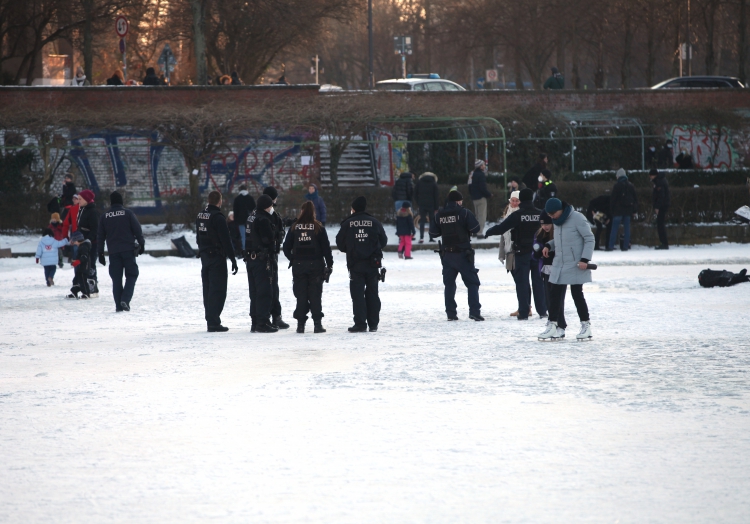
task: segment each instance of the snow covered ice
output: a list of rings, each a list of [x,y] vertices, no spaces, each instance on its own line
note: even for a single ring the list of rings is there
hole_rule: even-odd
[[[352,321],[344,256],[335,252],[334,272],[323,293],[326,334],[296,334],[293,328],[271,335],[249,333],[247,274],[231,275],[223,322],[231,330],[223,335],[204,332],[199,260],[139,257],[140,274],[130,313],[115,313],[107,268],[99,266],[101,297],[87,302],[64,300],[73,270],[58,270],[53,288],[46,288],[42,271],[30,258],[0,259],[0,522],[183,522],[187,521],[260,522],[749,522],[750,506],[750,284],[703,290],[696,276],[703,267],[736,271],[750,266],[750,246],[728,245],[596,254],[595,283],[583,287],[592,313],[593,342],[539,343],[544,321],[517,322],[507,315],[517,308],[512,278],[500,267],[495,250],[477,251],[483,323],[469,322],[465,288],[459,283],[459,322],[445,322],[439,258],[432,252],[416,251],[411,262],[386,254],[387,278],[380,288],[383,307],[378,333],[347,334]],[[292,324],[291,271],[280,263],[283,317]],[[570,296],[566,314],[572,334],[579,327]]]

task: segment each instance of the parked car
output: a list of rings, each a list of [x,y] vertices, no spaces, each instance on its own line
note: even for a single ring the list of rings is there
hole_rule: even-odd
[[[745,87],[739,79],[735,77],[715,76],[690,76],[688,77],[680,77],[670,79],[655,85],[650,89],[697,88],[743,88]]]
[[[407,75],[407,79],[393,79],[381,81],[376,83],[376,90],[382,91],[466,91],[463,87],[456,83],[445,79],[440,79],[440,75],[434,74],[417,74]]]

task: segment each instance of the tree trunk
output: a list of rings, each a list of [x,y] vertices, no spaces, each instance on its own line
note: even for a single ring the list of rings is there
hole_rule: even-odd
[[[703,15],[706,34],[706,41],[705,74],[710,76],[715,74],[716,65],[715,64],[715,40],[716,8],[717,4],[715,2],[711,2],[704,8]]]
[[[626,90],[629,86],[629,82],[631,74],[631,62],[632,48],[634,36],[632,21],[627,13],[624,22],[624,30],[623,53],[620,71],[621,79],[621,88]]]
[[[83,0],[83,6],[85,17],[83,32],[83,49],[84,73],[93,86],[93,31],[92,27],[93,23],[93,0]],[[75,77],[75,66],[72,73]]]
[[[647,86],[652,86],[654,83],[654,75],[656,56],[656,25],[655,0],[648,0],[647,21],[647,46],[646,69],[645,73]]]
[[[746,35],[747,13],[747,0],[739,0],[738,42],[738,77],[744,84],[746,81],[746,58],[747,52]]]
[[[205,26],[205,22],[206,0],[190,0],[193,19],[193,27],[194,51],[196,63],[196,74],[195,85],[207,85],[208,81],[206,55]]]

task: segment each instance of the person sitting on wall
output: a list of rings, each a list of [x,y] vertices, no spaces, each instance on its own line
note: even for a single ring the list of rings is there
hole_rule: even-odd
[[[153,67],[149,67],[146,71],[146,75],[143,80],[143,86],[158,86],[162,84],[157,76]]]
[[[124,76],[122,70],[117,69],[110,78],[106,80],[106,85],[111,86],[120,86],[124,85]]]

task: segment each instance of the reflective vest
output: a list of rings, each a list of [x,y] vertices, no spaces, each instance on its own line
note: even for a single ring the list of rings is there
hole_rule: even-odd
[[[449,210],[441,210],[437,215],[436,220],[440,228],[442,235],[442,242],[444,247],[449,248],[459,246],[470,242],[470,236],[464,221],[459,215],[462,208],[457,207]]]
[[[300,257],[311,259],[323,257],[319,245],[318,238],[318,234],[315,229],[315,223],[307,224],[295,223],[292,230],[293,238],[293,253],[295,258]]]
[[[199,251],[217,250],[221,252],[222,248],[216,229],[211,222],[212,217],[217,214],[222,214],[219,208],[209,209],[208,207],[199,213],[196,220],[196,235]]]

